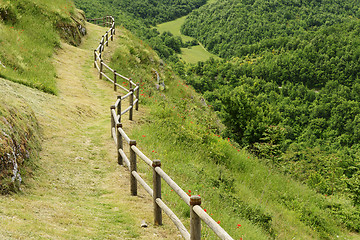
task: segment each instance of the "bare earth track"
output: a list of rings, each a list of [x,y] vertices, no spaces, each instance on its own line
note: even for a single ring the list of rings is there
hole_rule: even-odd
[[[141,188],[138,197],[131,197],[129,193],[129,172],[116,164],[115,146],[110,136],[110,107],[115,101],[117,95],[122,94],[113,92],[111,84],[103,80],[99,80],[96,70],[92,68],[93,51],[106,29],[88,23],[88,36],[83,40],[83,44],[78,49],[64,43],[54,58],[54,63],[57,69],[59,96],[52,96],[27,87],[0,79],[0,94],[8,94],[27,101],[34,111],[42,127],[44,139],[37,168],[34,174],[34,180],[27,179],[22,194],[0,197],[0,239],[179,239],[178,232],[168,219],[164,218],[164,227],[154,227],[152,223],[152,201]],[[144,116],[145,111],[140,105],[140,112],[134,112],[135,121],[131,123],[125,119],[123,123],[126,131],[130,132],[131,126]],[[110,42],[107,55],[116,47],[116,35],[114,42]],[[140,228],[140,220],[144,220],[149,224],[149,228]]]

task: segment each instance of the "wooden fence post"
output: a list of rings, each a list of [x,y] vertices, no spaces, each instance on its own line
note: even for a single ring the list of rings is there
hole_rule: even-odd
[[[108,46],[108,35],[109,35],[107,31],[106,36],[106,46]]]
[[[156,199],[159,198],[161,199],[161,178],[160,176],[155,170],[156,167],[161,167],[161,161],[159,160],[154,160],[152,165],[153,169],[153,197],[154,217],[154,224],[157,225],[162,225],[162,210],[158,205],[156,202]]]
[[[114,21],[114,23],[113,27],[114,25],[113,30],[113,35],[116,35],[116,32],[115,27],[116,23]]]
[[[99,57],[101,61],[102,58],[102,45],[103,43],[101,39],[99,51]]]
[[[105,27],[105,17],[103,17],[103,27]]]
[[[111,41],[113,41],[113,29],[112,27],[110,31],[111,33]],[[112,25],[112,24],[111,23],[111,25]]]
[[[138,112],[139,104],[139,98],[140,86],[138,82],[137,84],[136,87],[137,85],[136,98],[137,100],[135,108]]]
[[[201,238],[201,220],[199,216],[193,211],[193,207],[197,205],[201,205],[201,197],[197,195],[195,195],[190,197],[190,239],[193,240],[200,240]]]
[[[117,82],[117,79],[116,70],[114,70],[114,91],[117,91],[117,84],[116,86]]]
[[[135,172],[137,171],[136,154],[132,149],[131,147],[134,146],[136,146],[136,141],[134,140],[130,140],[129,147],[130,145],[130,187],[131,195],[133,196],[137,196],[137,181],[135,177],[133,176],[132,172],[135,171]]]
[[[117,149],[118,163],[119,165],[123,165],[123,159],[119,151],[119,149],[122,149],[123,151],[123,146],[122,135],[121,135],[119,130],[118,129],[118,128],[122,128],[122,123],[118,123],[116,126],[117,140]]]
[[[119,122],[121,122],[121,103],[122,101],[121,96],[116,97],[118,98],[119,102],[118,106],[117,107],[117,114],[119,117]]]
[[[133,88],[130,88],[130,91],[131,93],[129,97],[129,105],[132,106],[130,110],[129,111],[129,120],[133,120],[133,108],[134,108],[133,106],[134,92]]]
[[[94,50],[94,68],[96,68],[97,57],[96,54],[96,50]]]
[[[112,129],[115,128],[115,120],[112,114],[112,110],[114,109],[115,111],[115,107],[113,104],[110,108],[111,123],[111,135],[113,138],[113,133]]]
[[[100,60],[100,69],[99,78],[102,79],[103,63],[103,60]]]

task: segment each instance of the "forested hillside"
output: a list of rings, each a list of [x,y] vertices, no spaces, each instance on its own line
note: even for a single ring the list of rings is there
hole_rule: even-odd
[[[360,207],[360,157],[358,153],[360,149],[360,114],[360,90],[359,69],[360,43],[359,39],[360,27],[360,2],[351,0],[341,1],[228,1],[220,0],[192,12],[187,19],[183,28],[183,32],[199,39],[210,50],[228,60],[211,60],[193,65],[186,65],[179,61],[174,65],[178,71],[195,89],[203,94],[212,106],[219,114],[227,128],[223,135],[232,138],[265,161],[269,165],[305,183],[321,194],[341,196],[351,200],[356,210],[350,214],[354,217],[354,221],[343,221],[350,228],[359,231]]]
[[[81,0],[74,1],[86,12],[88,13],[88,18],[94,17],[98,17],[98,12],[107,12],[108,10],[114,15],[118,14],[123,13],[129,14],[132,18],[142,19],[148,24],[154,25],[157,23],[159,23],[172,20],[179,17],[186,15],[194,9],[199,7],[205,3],[206,3],[206,0],[185,0],[181,1],[173,0],[141,0],[105,0],[101,1]]]
[[[127,0],[105,0],[101,1],[85,0],[75,0],[77,7],[85,11],[87,18],[93,18],[106,15],[108,14],[114,16],[118,25],[122,25],[150,44],[153,49],[157,51],[162,58],[176,58],[175,53],[180,53],[181,49],[180,48],[185,46],[180,37],[173,36],[173,34],[166,32],[160,34],[156,29],[151,27],[156,25],[158,23],[169,21],[188,14],[188,13],[206,3],[206,0],[185,0],[179,1],[173,0],[169,1],[165,0],[158,1],[148,0],[143,1],[139,0],[135,0],[131,1]]]
[[[281,37],[289,37],[302,35],[307,31],[316,31],[322,26],[329,26],[360,17],[360,2],[356,0],[309,0],[305,1],[297,0],[219,0],[214,3],[207,5],[198,10],[192,12],[187,19],[182,29],[185,34],[196,38],[205,45],[207,49],[223,57],[239,56],[253,52],[253,50],[248,49],[243,45],[257,44],[270,39],[275,39]]]

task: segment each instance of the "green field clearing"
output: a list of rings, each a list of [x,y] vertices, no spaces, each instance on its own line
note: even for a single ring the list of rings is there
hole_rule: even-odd
[[[211,57],[215,58],[215,59],[219,58],[217,56],[209,52],[204,48],[200,45],[199,46],[195,46],[190,48],[182,48],[182,53],[179,57],[188,63],[195,63],[199,61],[205,61]],[[167,31],[171,32],[172,34],[176,36],[180,36],[184,42],[193,40],[194,38],[181,34],[180,29],[186,18],[186,16],[185,16],[172,21],[168,22],[157,25],[157,30],[161,33]]]

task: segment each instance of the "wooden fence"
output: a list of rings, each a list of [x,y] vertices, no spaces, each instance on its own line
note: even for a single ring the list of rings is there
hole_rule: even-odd
[[[127,94],[123,96],[119,96],[115,106],[118,110],[118,112],[121,112],[120,117],[125,113],[129,112],[129,120],[133,120],[133,109],[138,110],[139,104],[139,91],[140,89],[139,84],[133,82],[131,78],[128,78],[120,74],[115,70],[109,67],[103,60],[103,53],[106,45],[108,46],[110,39],[112,42],[115,34],[115,22],[113,16],[105,16],[107,17],[92,19],[87,20],[96,24],[100,24],[105,27],[111,27],[102,37],[98,47],[94,51],[94,67],[98,69],[99,73],[99,78],[102,79],[103,77],[107,80],[113,83],[114,91],[117,91],[117,87],[127,92]],[[121,101],[127,99],[125,98],[129,98],[129,107],[122,112],[121,111]],[[118,83],[119,78],[124,80],[129,83],[130,88],[128,89]],[[121,121],[121,119],[118,120]]]
[[[132,121],[132,111],[134,104],[138,110],[139,92],[139,85],[134,83],[130,78],[127,78],[119,74],[114,70],[104,64],[101,57],[104,50],[104,45],[108,46],[109,36],[113,39],[113,35],[115,35],[115,23],[113,17],[109,16],[103,18],[93,19],[90,20],[105,26],[112,26],[102,38],[98,47],[94,52],[94,66],[99,70],[100,78],[103,76],[114,83],[114,91],[117,86],[128,93],[123,96],[118,96],[117,101],[110,107],[111,125],[111,135],[115,143],[117,152],[117,158],[118,164],[127,167],[130,173],[130,192],[132,196],[137,196],[137,192],[138,188],[137,183],[139,183],[153,199],[154,221],[154,225],[162,225],[162,211],[164,211],[173,222],[179,230],[184,239],[189,240],[201,240],[201,221],[202,219],[209,228],[221,239],[232,240],[234,239],[214,220],[207,214],[201,206],[201,197],[198,195],[189,196],[184,190],[180,188],[176,182],[169,176],[165,172],[161,167],[161,160],[151,160],[142,152],[138,148],[135,140],[131,140],[124,131],[121,121],[121,116],[130,111],[129,118]],[[190,215],[190,233],[185,227],[181,221],[167,205],[163,201],[161,195],[161,189],[162,183],[161,179],[168,184],[189,207]],[[137,158],[139,158],[152,168],[153,180],[151,188],[137,172]],[[116,82],[117,76],[129,81],[129,90],[117,84]],[[122,111],[121,106],[121,101],[129,97],[130,106],[126,109]],[[103,71],[104,66],[113,73],[114,80],[108,77]],[[129,157],[125,154],[124,147],[124,141],[129,145]]]

